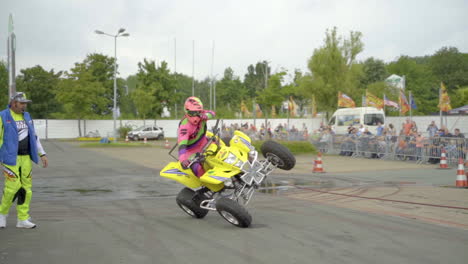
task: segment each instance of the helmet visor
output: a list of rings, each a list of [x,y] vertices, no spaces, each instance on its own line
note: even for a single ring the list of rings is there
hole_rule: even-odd
[[[200,115],[200,111],[187,111],[187,114],[190,116],[194,117],[195,116],[199,116]]]

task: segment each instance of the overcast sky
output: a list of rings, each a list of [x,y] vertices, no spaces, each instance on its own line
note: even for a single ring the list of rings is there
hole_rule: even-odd
[[[401,55],[420,56],[432,54],[443,46],[455,46],[462,52],[468,52],[468,1],[424,1],[398,0],[394,1],[350,0],[186,0],[135,0],[131,1],[119,0],[0,0],[0,60],[6,60],[9,12],[13,14],[17,41],[17,74],[20,69],[40,65],[47,70],[69,70],[75,62],[82,61],[87,54],[96,52],[114,56],[114,38],[93,33],[97,29],[114,35],[121,26],[130,33],[130,37],[117,39],[117,54],[121,78],[137,72],[137,63],[146,58],[158,61],[166,60],[174,70],[174,38],[177,43],[177,71],[192,76],[192,41],[195,40],[195,77],[199,79],[211,74],[212,42],[215,41],[214,74],[221,78],[225,67],[232,67],[235,74],[243,79],[247,66],[261,60],[268,60],[274,70],[286,69],[291,72],[295,69],[307,70],[307,62],[314,50],[322,45],[326,29],[336,26],[341,35],[348,35],[351,30],[363,32],[364,51],[357,57],[360,61],[372,56],[389,62]]]

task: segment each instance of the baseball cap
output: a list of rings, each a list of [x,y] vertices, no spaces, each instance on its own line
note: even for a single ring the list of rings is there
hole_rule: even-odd
[[[31,100],[27,99],[26,94],[23,92],[16,92],[16,94],[12,96],[11,95],[10,101],[15,101],[23,103],[28,103],[32,102]]]

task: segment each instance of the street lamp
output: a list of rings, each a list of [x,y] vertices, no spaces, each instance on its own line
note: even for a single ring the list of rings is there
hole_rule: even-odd
[[[116,119],[117,99],[117,86],[116,81],[117,59],[116,54],[117,46],[116,48],[117,42],[117,37],[127,37],[130,35],[127,33],[122,33],[126,30],[124,28],[120,28],[117,34],[116,35],[112,35],[99,30],[95,30],[95,34],[106,35],[114,38],[114,46],[115,50],[114,57],[114,91],[113,110],[113,114],[114,138],[114,142],[116,142],[117,134],[116,123]]]

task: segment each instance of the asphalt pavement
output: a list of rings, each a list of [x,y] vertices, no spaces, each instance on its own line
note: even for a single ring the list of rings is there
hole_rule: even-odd
[[[411,185],[415,182],[416,187],[433,187],[451,190],[440,186],[451,183],[449,171],[445,180],[432,176],[430,168],[405,168],[396,170],[339,172],[319,176],[307,174],[305,169],[289,173],[278,172],[264,189],[255,196],[247,208],[254,220],[250,228],[242,229],[230,225],[215,212],[211,212],[203,219],[192,219],[176,206],[175,197],[181,186],[159,176],[159,170],[167,160],[165,151],[112,149],[113,154],[79,147],[65,142],[45,141],[44,145],[49,155],[50,167],[45,169],[34,167],[33,200],[31,206],[31,214],[38,227],[32,230],[15,229],[16,213],[13,207],[10,213],[7,228],[0,230],[0,264],[35,263],[202,263],[212,262],[233,263],[457,263],[465,263],[468,258],[468,230],[454,226],[433,223],[394,214],[342,206],[353,202],[305,196],[298,187],[307,186],[316,190],[337,191],[366,187],[369,192],[376,188],[393,188],[404,180],[406,185]],[[145,166],[125,156],[124,152],[142,152],[151,166]],[[465,210],[457,210],[457,214],[466,214]]]

